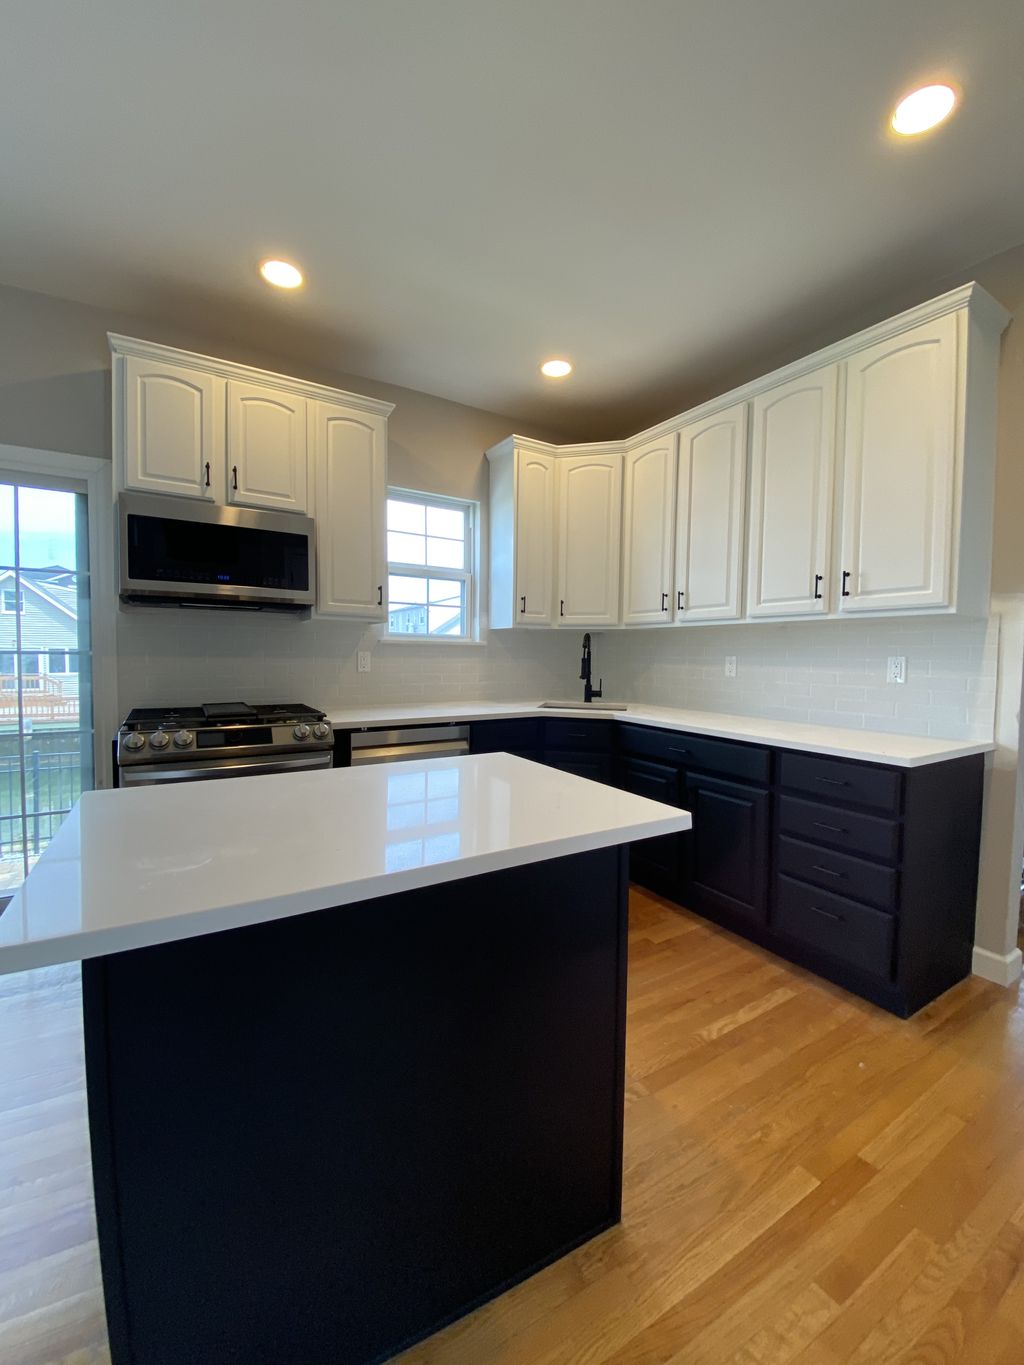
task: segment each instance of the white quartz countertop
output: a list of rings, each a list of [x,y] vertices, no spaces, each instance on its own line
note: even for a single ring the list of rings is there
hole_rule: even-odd
[[[503,753],[349,769],[322,770],[85,793],[0,918],[0,973],[103,955],[341,905],[690,828],[689,813]]]
[[[561,710],[522,702],[416,703],[336,709],[327,716],[336,729],[353,729],[433,723],[454,723],[529,717],[591,717],[762,744],[782,748],[910,768],[974,754],[990,753],[995,747],[991,741],[970,741],[912,736],[773,720],[737,715],[628,703],[625,710],[607,711],[581,704]]]

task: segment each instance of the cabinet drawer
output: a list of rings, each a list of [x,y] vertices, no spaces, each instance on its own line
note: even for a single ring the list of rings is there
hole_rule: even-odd
[[[777,878],[774,929],[781,935],[809,946],[853,967],[877,977],[888,978],[891,973],[896,920],[890,915],[855,903],[781,875]]]
[[[528,718],[473,723],[471,730],[471,751],[476,753],[533,751],[540,749],[540,721]]]
[[[542,760],[544,764],[581,777],[605,784],[612,784],[612,758],[610,754],[581,749],[557,751],[545,749]]]
[[[791,796],[782,796],[778,799],[777,814],[780,833],[791,835],[812,842],[891,863],[898,860],[900,827],[895,821],[840,809]]]
[[[609,750],[611,745],[610,722],[602,721],[556,719],[543,722],[544,747],[555,749],[578,749]]]
[[[624,751],[678,766],[767,785],[770,779],[771,753],[768,749],[667,730],[651,729],[626,725],[620,728],[620,741]]]
[[[830,759],[811,755],[787,752],[781,755],[780,784],[784,787],[813,794],[821,798],[847,805],[864,806],[894,814],[899,812],[902,781],[901,775],[893,771],[848,761]]]
[[[897,906],[898,875],[896,870],[818,846],[782,836],[777,845],[777,867],[780,873],[824,888],[846,897],[869,904],[881,910],[894,911]]]

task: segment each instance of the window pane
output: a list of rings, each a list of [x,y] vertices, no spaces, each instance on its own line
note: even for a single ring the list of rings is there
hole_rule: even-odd
[[[465,561],[465,547],[463,542],[436,538],[430,538],[427,542],[427,562],[431,567],[452,568],[463,568]]]
[[[431,577],[428,581],[429,587],[429,603],[434,604],[450,604],[461,605],[462,598],[463,584],[461,580],[451,580]]]
[[[389,575],[389,602],[423,603],[427,601],[427,579],[402,575]]]
[[[0,484],[0,568],[8,568],[14,566],[14,486],[9,484]]]
[[[58,674],[67,672],[67,657],[66,652],[62,649],[57,650],[48,651],[47,670],[50,674]]]
[[[418,565],[426,565],[426,541],[423,537],[392,531],[388,532],[388,558],[390,562],[395,562]]]
[[[427,509],[426,528],[428,535],[460,540],[465,538],[465,525],[466,519],[464,510],[430,505]]]
[[[464,634],[461,608],[440,607],[430,606],[429,611],[429,633],[433,636],[450,636],[457,637]]]
[[[18,506],[19,557],[21,570],[43,568],[74,573],[76,566],[76,493],[22,486],[19,491]]]
[[[407,532],[421,535],[425,534],[425,509],[423,505],[389,498],[387,505],[387,526],[389,531]]]

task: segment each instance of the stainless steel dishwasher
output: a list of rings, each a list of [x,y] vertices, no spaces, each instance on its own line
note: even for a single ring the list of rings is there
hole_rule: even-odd
[[[402,729],[353,732],[351,736],[351,766],[355,766],[464,755],[469,753],[469,725],[437,725]]]

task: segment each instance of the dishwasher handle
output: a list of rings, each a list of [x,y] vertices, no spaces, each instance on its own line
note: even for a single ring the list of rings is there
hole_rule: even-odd
[[[423,758],[432,758],[463,755],[469,752],[469,740],[458,740],[427,743],[366,746],[358,748],[353,747],[351,762],[352,767],[374,764],[408,761]]]

